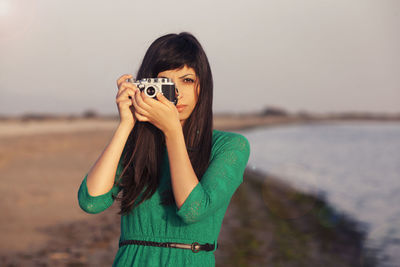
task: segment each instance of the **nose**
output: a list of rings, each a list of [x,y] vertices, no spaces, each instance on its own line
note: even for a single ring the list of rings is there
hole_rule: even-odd
[[[181,91],[178,90],[178,88],[176,88],[176,96],[178,100],[182,98],[183,95]]]

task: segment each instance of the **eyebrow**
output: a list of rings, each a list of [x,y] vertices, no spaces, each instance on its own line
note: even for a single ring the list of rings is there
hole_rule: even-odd
[[[181,78],[185,78],[187,76],[191,76],[189,75],[195,76],[195,74],[189,73],[190,74],[186,74],[180,77]]]
[[[184,78],[191,75],[196,77],[196,75],[191,73],[187,74],[186,74],[178,78]],[[160,78],[166,78],[168,77],[163,76],[160,76]]]

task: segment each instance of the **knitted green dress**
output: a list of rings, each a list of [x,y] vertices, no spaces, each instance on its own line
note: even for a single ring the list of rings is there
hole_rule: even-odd
[[[215,244],[214,251],[202,251],[194,252],[188,249],[148,246],[132,244],[121,246],[116,254],[113,265],[121,267],[136,266],[144,267],[151,266],[203,266],[215,266],[215,257],[214,252],[217,247],[217,241],[223,219],[232,196],[243,180],[243,173],[249,159],[250,147],[247,139],[240,134],[213,130],[212,147],[209,167],[200,181],[191,192],[179,210],[176,205],[164,206],[160,204],[161,198],[161,192],[167,188],[171,188],[171,183],[168,156],[165,152],[162,170],[162,175],[158,189],[150,199],[146,200],[134,210],[133,214],[121,216],[121,228],[120,241],[132,239],[161,242],[174,242],[192,244],[193,242]],[[85,212],[94,214],[102,212],[112,205],[113,201],[112,194],[116,195],[121,190],[116,185],[107,193],[97,196],[92,196],[88,194],[86,182],[87,174],[82,182],[78,192],[79,205]],[[120,174],[122,168],[120,160],[117,170],[116,177]]]

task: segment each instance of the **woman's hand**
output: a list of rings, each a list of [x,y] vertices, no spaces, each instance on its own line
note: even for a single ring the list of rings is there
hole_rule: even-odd
[[[179,120],[179,113],[177,109],[174,104],[167,99],[162,93],[156,94],[157,100],[154,99],[145,95],[145,93],[138,90],[135,93],[133,104],[135,109],[135,116],[139,121],[150,122],[158,128],[165,134],[166,134],[182,127]]]
[[[117,103],[120,119],[120,124],[126,125],[132,128],[134,127],[136,120],[134,113],[135,111],[133,105],[133,99],[135,95],[135,91],[139,91],[138,90],[135,84],[125,81],[129,78],[132,78],[132,75],[126,74],[120,77],[117,81],[118,91],[116,98],[116,105]]]

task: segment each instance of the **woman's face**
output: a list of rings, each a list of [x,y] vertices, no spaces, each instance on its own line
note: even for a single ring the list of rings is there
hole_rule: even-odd
[[[182,125],[183,125],[185,121],[191,114],[197,102],[200,89],[198,85],[199,83],[198,78],[193,68],[190,68],[185,65],[182,69],[177,69],[164,71],[159,73],[157,77],[160,78],[167,78],[171,79],[174,83],[179,92],[178,101],[176,106],[178,110],[179,114],[179,118]]]

